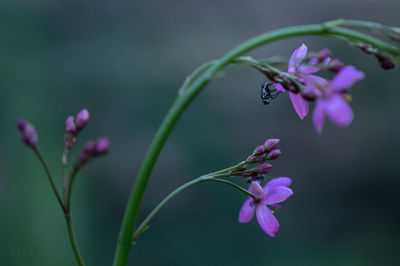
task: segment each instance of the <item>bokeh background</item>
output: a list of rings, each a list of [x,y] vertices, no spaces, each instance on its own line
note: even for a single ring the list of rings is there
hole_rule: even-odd
[[[40,135],[40,146],[57,180],[57,185],[61,187],[61,155],[63,148],[63,124],[67,115],[75,115],[83,106],[91,111],[91,122],[80,136],[73,156],[77,156],[83,142],[102,136],[109,136],[112,141],[112,150],[109,155],[94,162],[81,172],[73,194],[73,221],[80,247],[88,265],[111,265],[120,224],[127,199],[141,161],[156,129],[173,100],[182,81],[196,66],[220,56],[237,44],[257,34],[280,27],[320,22],[340,17],[369,20],[399,26],[400,1],[396,0],[276,1],[203,0],[98,1],[2,0],[0,6],[0,175],[0,265],[76,265],[67,235],[64,218],[41,167],[31,151],[21,144],[15,125],[17,118],[24,117],[34,124]],[[245,226],[237,222],[238,211],[246,197],[233,189],[219,184],[200,184],[174,198],[152,223],[152,227],[140,239],[131,255],[131,265],[397,265],[400,258],[399,172],[400,128],[399,85],[400,81],[399,70],[385,71],[380,68],[375,59],[335,41],[314,37],[297,37],[277,42],[255,51],[253,55],[262,58],[274,55],[288,55],[304,41],[312,51],[327,46],[346,63],[355,65],[366,73],[366,79],[354,87],[352,106],[356,116],[353,124],[346,129],[338,128],[328,122],[322,135],[317,135],[309,116],[303,122],[297,117],[287,96],[281,96],[266,107],[261,104],[259,94],[261,75],[253,70],[243,70],[214,81],[203,91],[177,124],[158,161],[144,197],[139,219],[144,218],[165,195],[184,182],[205,173],[227,167],[245,158],[256,145],[271,137],[281,137],[283,156],[276,161],[270,176],[292,176],[294,194],[277,214],[281,227],[276,239],[265,235],[254,220]]]

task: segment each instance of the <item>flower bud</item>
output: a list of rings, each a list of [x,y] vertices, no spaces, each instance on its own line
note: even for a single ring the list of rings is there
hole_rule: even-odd
[[[332,60],[329,64],[328,69],[328,70],[332,72],[337,73],[345,66],[343,62],[337,59]]]
[[[272,169],[272,165],[267,163],[262,163],[264,164],[260,164],[258,167],[258,170],[260,174],[265,174],[267,173]]]
[[[259,145],[261,146],[257,146],[254,151],[253,154],[258,155],[263,154],[265,151],[265,149],[263,145]]]
[[[280,139],[268,139],[264,144],[264,146],[267,151],[271,151],[277,149],[279,145],[280,141]]]
[[[108,138],[106,137],[104,137],[97,140],[95,150],[95,154],[98,155],[102,155],[107,153],[110,147],[110,142]]]
[[[258,157],[256,156],[249,156],[246,161],[251,162],[252,162],[256,161]]]
[[[268,153],[267,158],[269,160],[273,160],[277,158],[281,155],[281,151],[279,149],[275,149]]]
[[[20,132],[21,138],[24,143],[33,148],[35,148],[38,141],[38,136],[34,127],[29,123],[25,120],[21,119],[17,121],[17,127]]]
[[[393,61],[388,58],[378,54],[375,55],[375,56],[378,60],[379,63],[382,68],[386,70],[395,68],[396,66],[396,65]]]
[[[303,87],[303,88],[300,93],[303,99],[307,100],[308,101],[314,101],[317,97],[317,95],[314,89],[307,86]]]
[[[86,154],[94,154],[96,149],[96,142],[92,141],[88,142],[84,145],[84,151],[82,151]]]
[[[77,130],[76,126],[74,122],[74,118],[73,116],[69,116],[66,120],[64,125],[65,127],[65,132],[70,134],[75,135],[77,131]]]
[[[321,62],[325,60],[326,58],[331,57],[332,54],[330,50],[329,49],[325,47],[326,48],[321,49],[321,50],[310,53],[310,56],[316,58]]]
[[[89,113],[87,109],[83,109],[77,114],[75,120],[75,124],[77,129],[80,130],[84,128],[88,122],[89,118]]]

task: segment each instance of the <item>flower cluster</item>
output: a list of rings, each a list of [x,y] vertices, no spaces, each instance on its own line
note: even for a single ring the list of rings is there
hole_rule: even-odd
[[[250,184],[248,191],[254,195],[248,198],[243,205],[239,214],[239,223],[247,223],[251,221],[255,213],[260,226],[269,236],[274,237],[279,228],[279,224],[272,211],[266,205],[271,205],[276,209],[281,207],[277,204],[287,199],[294,192],[288,187],[291,183],[291,179],[287,177],[283,177],[272,179],[263,187],[261,187],[261,183],[264,179],[264,175],[270,171],[272,167],[272,165],[264,161],[277,159],[281,155],[281,151],[278,148],[280,141],[279,139],[268,139],[263,145],[257,146],[253,152],[244,163],[241,174],[245,177],[247,177]],[[255,164],[258,166],[246,170],[249,166]]]
[[[316,101],[313,117],[313,122],[319,134],[322,130],[324,125],[325,117],[327,117],[335,124],[339,126],[347,126],[353,121],[353,112],[346,100],[351,86],[356,82],[364,78],[364,74],[353,66],[345,66],[339,59],[331,60],[331,52],[326,48],[307,57],[307,46],[303,44],[294,51],[290,58],[286,74],[293,76],[300,82],[301,86],[295,86],[290,82],[275,83],[276,89],[282,91],[288,91],[292,103],[295,110],[301,119],[308,115],[309,111],[309,101]],[[319,76],[313,75],[322,69],[330,71],[336,74],[334,78],[329,81]]]
[[[64,145],[63,164],[67,164],[69,153],[72,148],[76,142],[77,137],[79,132],[86,126],[89,120],[90,115],[87,109],[83,109],[75,117],[71,116],[68,116],[64,124]],[[80,167],[90,159],[97,156],[103,155],[107,153],[110,147],[110,142],[107,137],[103,137],[95,141],[91,141],[86,143],[82,152],[77,161],[75,165]],[[34,127],[24,119],[20,119],[17,123],[17,127],[20,133],[22,141],[27,145],[37,151],[38,136],[36,131]]]
[[[274,160],[278,158],[281,154],[281,152],[278,148],[280,141],[279,139],[268,139],[264,144],[256,147],[250,156],[248,156],[247,160],[236,169],[230,172],[230,176],[243,176],[249,178],[249,182],[252,180],[259,179],[266,174],[272,169],[272,165],[266,161]]]

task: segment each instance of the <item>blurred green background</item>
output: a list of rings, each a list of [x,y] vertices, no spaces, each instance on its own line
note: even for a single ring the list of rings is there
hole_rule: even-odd
[[[33,153],[21,144],[15,125],[17,118],[24,117],[33,123],[39,132],[41,148],[61,188],[61,155],[63,148],[63,124],[67,115],[74,115],[85,106],[91,113],[90,123],[79,138],[74,157],[84,142],[102,136],[109,136],[112,141],[112,152],[83,169],[76,183],[72,201],[74,224],[81,249],[88,265],[111,265],[121,220],[128,196],[140,163],[157,127],[173,100],[184,77],[200,64],[220,56],[237,44],[253,36],[269,30],[292,25],[314,23],[341,17],[369,20],[399,26],[400,1],[396,0],[278,1],[240,1],[236,0],[204,1],[122,1],[100,0],[96,1],[2,0],[0,4],[0,168],[0,265],[75,265],[63,216],[40,165]],[[356,119],[348,129],[337,128],[328,121],[322,135],[317,135],[309,116],[302,122],[292,108],[288,97],[281,96],[266,107],[261,104],[259,94],[261,75],[253,70],[243,70],[214,81],[199,96],[182,117],[167,143],[157,163],[144,198],[139,219],[144,218],[165,195],[184,182],[205,173],[227,167],[246,158],[254,147],[270,137],[281,137],[283,156],[276,161],[270,176],[292,176],[294,194],[277,214],[281,228],[275,239],[264,234],[255,221],[245,226],[237,222],[238,212],[246,196],[222,184],[201,184],[183,193],[170,202],[153,222],[151,228],[141,237],[131,255],[130,265],[397,265],[400,258],[399,171],[400,130],[399,109],[399,70],[385,71],[380,68],[375,59],[335,41],[314,37],[298,37],[277,42],[255,51],[252,55],[263,58],[279,54],[287,56],[304,41],[312,51],[327,46],[345,63],[355,65],[366,73],[366,79],[353,87],[353,108]]]

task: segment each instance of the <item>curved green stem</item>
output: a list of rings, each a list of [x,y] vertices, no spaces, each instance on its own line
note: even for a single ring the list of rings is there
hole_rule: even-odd
[[[204,175],[206,176],[201,176],[186,183],[176,189],[172,192],[160,202],[146,218],[140,225],[135,232],[132,239],[133,245],[139,237],[150,227],[150,223],[153,219],[166,204],[167,202],[181,192],[190,187],[196,184],[206,181],[212,181],[227,184],[254,198],[258,197],[257,196],[246,190],[234,183],[223,179],[216,178],[212,175]]]
[[[184,111],[201,90],[210,80],[216,73],[230,63],[234,59],[253,49],[270,42],[277,40],[294,36],[307,35],[338,35],[365,42],[385,51],[400,55],[400,50],[388,44],[366,34],[358,32],[353,30],[341,28],[328,23],[290,27],[276,30],[265,33],[248,40],[237,46],[204,70],[189,86],[184,92],[180,94],[171,107],[166,115],[154,137],[140,168],[128,201],[122,222],[114,259],[113,265],[127,265],[129,256],[132,246],[132,237],[136,223],[139,209],[144,192],[153,168],[163,146],[176,123]]]
[[[72,226],[71,217],[70,213],[65,213],[65,215],[68,231],[71,244],[74,253],[77,261],[80,266],[84,266],[85,264],[79,250],[75,236]]]

